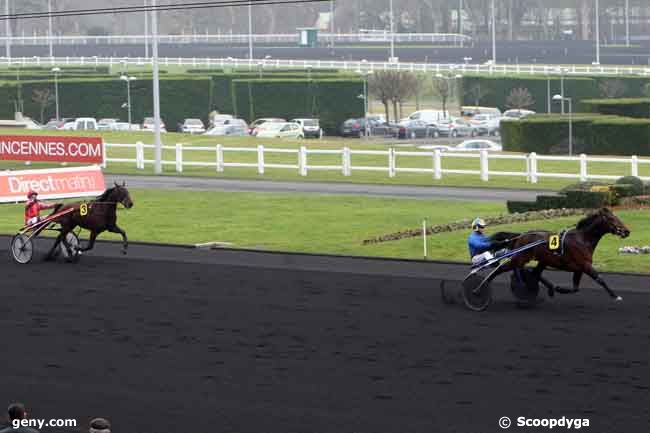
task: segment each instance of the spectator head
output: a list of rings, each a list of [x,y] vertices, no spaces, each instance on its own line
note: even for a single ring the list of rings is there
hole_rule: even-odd
[[[8,408],[8,413],[10,421],[17,420],[21,420],[26,418],[27,414],[24,404],[17,402],[11,404]]]
[[[111,433],[111,427],[110,423],[107,419],[101,418],[96,418],[92,420],[91,419],[89,433]]]

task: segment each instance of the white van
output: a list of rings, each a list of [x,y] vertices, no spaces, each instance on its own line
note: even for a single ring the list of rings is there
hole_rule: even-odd
[[[409,115],[408,120],[413,121],[419,120],[423,121],[429,125],[434,124],[442,120],[451,118],[448,111],[436,110],[421,110],[413,113]]]
[[[78,131],[94,131],[98,130],[98,126],[96,118],[75,118],[73,130]]]

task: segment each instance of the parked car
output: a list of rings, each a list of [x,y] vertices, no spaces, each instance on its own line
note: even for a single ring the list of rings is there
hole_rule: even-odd
[[[130,126],[128,122],[116,122],[113,126],[113,130],[116,131],[127,131],[132,130],[130,131],[140,130],[140,126],[138,125],[131,125]]]
[[[494,113],[489,114],[478,114],[474,115],[470,122],[474,127],[476,129],[477,135],[492,135],[496,136],[499,135],[500,120],[500,116]]]
[[[145,117],[143,121],[141,130],[146,131],[154,131],[154,118],[152,117]],[[165,124],[162,118],[160,120],[160,124],[161,132],[165,133],[167,132]]]
[[[52,130],[59,129],[57,130],[63,129],[63,128],[66,123],[74,121],[74,119],[72,118],[63,118],[58,120],[56,119],[52,119],[45,125],[43,129],[48,129]]]
[[[488,140],[465,140],[454,148],[452,149],[455,151],[478,151],[482,150],[495,151],[502,151],[502,146],[492,141]]]
[[[439,136],[449,136],[453,137],[466,136],[476,136],[478,133],[477,129],[468,122],[462,119],[456,118],[450,118],[452,119],[447,119],[437,122],[436,125],[438,132]]]
[[[202,120],[194,118],[185,119],[180,132],[192,134],[202,134],[206,132],[205,126]]]
[[[116,124],[119,120],[118,119],[110,118],[102,118],[104,119],[101,119],[97,122],[97,126],[98,130],[103,131],[111,131],[115,130],[115,126]]]
[[[230,120],[236,118],[232,115],[228,114],[215,114],[210,117],[209,121],[210,123],[210,127],[216,126],[225,123],[225,121]]]
[[[343,137],[360,137],[364,135],[366,130],[365,119],[353,119],[348,119],[343,122],[340,128],[340,132]]]
[[[300,125],[302,129],[304,138],[322,138],[323,132],[319,125],[319,119],[309,118],[297,118],[290,121]]]
[[[471,106],[462,106],[461,109],[461,116],[470,119],[477,115],[482,114],[492,115],[494,116],[501,117],[501,111],[497,108],[493,107]]]
[[[265,123],[269,122],[276,123],[282,123],[286,122],[286,119],[280,118],[263,118],[253,121],[249,126],[249,134],[254,135],[255,135],[255,130],[261,126]]]
[[[439,150],[443,152],[449,151],[453,151],[454,147],[445,145],[433,144],[426,144],[428,145],[423,145],[417,146],[418,149],[425,150]]]
[[[518,120],[530,115],[536,114],[536,112],[535,111],[519,109],[511,109],[513,110],[508,110],[505,112],[503,114],[502,120]]]
[[[70,121],[65,123],[62,129],[64,130],[83,131],[94,131],[98,130],[96,118],[77,118],[73,121]]]
[[[248,127],[245,121],[241,119],[230,119],[224,124],[214,126],[204,133],[204,135],[217,136],[243,136],[248,135]]]
[[[408,116],[408,118],[403,121],[409,120],[412,121],[416,120],[420,120],[425,122],[428,124],[437,124],[439,121],[450,118],[448,111],[436,110],[421,110],[415,112]]]
[[[420,120],[414,120],[401,123],[398,132],[398,139],[410,139],[434,137],[438,138],[439,134],[436,126]]]
[[[267,122],[261,127],[257,129],[256,137],[261,138],[304,138],[303,130],[299,124],[292,122],[285,122],[281,123],[277,122]]]

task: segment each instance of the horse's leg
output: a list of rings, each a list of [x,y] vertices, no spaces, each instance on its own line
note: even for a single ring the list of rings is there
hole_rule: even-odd
[[[596,270],[589,266],[584,272],[602,287],[605,289],[610,296],[617,301],[622,301],[622,297],[617,295],[607,284],[600,276]]]
[[[107,228],[107,230],[113,233],[117,233],[121,235],[122,236],[123,244],[122,254],[127,254],[128,244],[128,239],[126,233],[126,232],[116,225]]]
[[[96,239],[99,233],[95,231],[91,231],[87,245],[84,247],[79,249],[79,252],[85,252],[90,250],[93,249]]]
[[[576,292],[580,291],[579,290],[580,283],[583,273],[579,271],[573,273],[573,290]]]
[[[53,245],[47,254],[45,258],[45,261],[50,261],[54,259],[55,257],[55,252],[56,250],[59,246],[62,241],[63,237],[63,231],[61,231],[61,232],[57,237],[54,244]]]

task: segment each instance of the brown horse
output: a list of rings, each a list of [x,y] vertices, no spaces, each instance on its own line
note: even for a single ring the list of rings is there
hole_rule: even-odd
[[[622,301],[621,297],[615,294],[592,266],[594,252],[603,236],[609,233],[625,238],[629,236],[630,231],[621,220],[617,217],[607,208],[601,208],[579,221],[575,228],[568,230],[563,237],[563,243],[557,250],[552,251],[549,246],[549,238],[555,234],[547,231],[533,231],[522,234],[512,233],[496,233],[494,239],[512,238],[508,243],[509,249],[515,249],[542,239],[547,242],[513,257],[510,262],[504,265],[498,273],[502,273],[522,268],[528,263],[535,260],[539,263],[533,270],[533,274],[548,290],[549,296],[554,296],[554,292],[563,293],[574,293],[578,291],[582,275],[586,274],[606,290],[609,295],[617,301]],[[540,274],[548,267],[573,273],[573,289],[566,289],[552,283]]]
[[[58,246],[62,242],[68,251],[73,255],[80,251],[87,251],[93,249],[97,236],[105,230],[114,233],[118,233],[122,236],[123,244],[122,252],[126,254],[128,246],[127,234],[117,224],[117,205],[121,203],[125,208],[130,209],[134,204],[124,183],[119,186],[116,182],[114,187],[107,189],[102,195],[87,203],[74,203],[57,207],[53,212],[59,212],[71,208],[75,210],[61,217],[57,221],[61,226],[61,231],[45,260],[50,260],[54,258]],[[90,236],[88,244],[77,251],[71,251],[71,247],[66,240],[66,235],[77,227],[81,227],[90,231]]]

